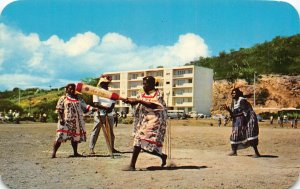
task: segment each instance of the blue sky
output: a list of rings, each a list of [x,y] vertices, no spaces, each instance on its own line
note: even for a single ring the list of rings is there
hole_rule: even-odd
[[[178,66],[197,59],[201,56],[205,57],[216,56],[222,51],[228,52],[232,49],[247,48],[259,43],[272,40],[275,36],[288,36],[299,34],[300,28],[299,16],[295,8],[288,3],[271,1],[246,0],[108,0],[22,0],[11,3],[4,8],[0,17],[0,90],[11,89],[15,87],[25,88],[30,87],[37,87],[46,88],[50,85],[60,87],[69,82],[74,82],[87,77],[96,77],[106,71],[123,71],[156,67],[161,65],[165,67]]]

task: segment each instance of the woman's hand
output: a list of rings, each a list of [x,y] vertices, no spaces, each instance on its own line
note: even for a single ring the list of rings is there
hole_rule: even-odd
[[[129,104],[134,105],[140,102],[138,101],[140,100],[133,98],[127,98],[123,100],[123,102]]]
[[[60,120],[60,125],[65,125],[65,121],[64,120]]]

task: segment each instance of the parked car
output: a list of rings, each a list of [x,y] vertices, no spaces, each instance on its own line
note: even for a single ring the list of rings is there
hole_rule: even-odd
[[[188,113],[188,117],[195,118],[199,115],[198,114],[197,111],[192,111]]]
[[[187,119],[187,116],[184,110],[168,110],[167,114],[169,119]]]
[[[210,118],[218,120],[219,118],[224,119],[226,117],[224,115],[220,114],[216,114],[214,115]]]
[[[188,113],[188,117],[199,119],[197,118],[205,118],[208,116],[206,115],[201,113],[197,113],[197,111],[192,111]]]

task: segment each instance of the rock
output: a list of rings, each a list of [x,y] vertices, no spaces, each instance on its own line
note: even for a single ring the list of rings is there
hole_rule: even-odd
[[[269,75],[267,76],[263,75],[261,79],[256,82],[255,91],[257,101],[257,99],[262,90],[268,90],[269,96],[265,99],[264,104],[255,104],[258,106],[265,108],[273,108],[296,107],[300,107],[300,76],[291,76]],[[231,96],[230,94],[233,86],[238,86],[242,90],[244,94],[248,96],[248,100],[253,106],[254,92],[254,88],[253,84],[247,84],[244,80],[239,80],[234,84],[229,82],[225,80],[221,80],[213,82],[213,101],[212,114],[221,113],[228,113],[220,109],[220,105],[225,104],[230,105],[231,101]]]

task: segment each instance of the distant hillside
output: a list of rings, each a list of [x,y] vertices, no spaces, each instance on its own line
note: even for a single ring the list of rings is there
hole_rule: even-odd
[[[276,37],[271,41],[258,44],[253,47],[249,48],[242,48],[238,50],[232,50],[228,53],[224,52],[220,52],[218,56],[206,58],[200,57],[199,60],[189,63],[195,65],[211,68],[214,70],[214,80],[220,80],[225,79],[231,81],[238,79],[244,79],[251,84],[253,81],[253,76],[256,71],[257,75],[277,74],[284,75],[300,75],[300,34],[295,36],[287,37]]]
[[[267,76],[263,76],[255,86],[256,102],[256,108],[262,107],[263,108],[287,108],[289,107],[300,108],[300,76],[288,76],[272,75]],[[226,113],[220,110],[221,105],[224,104],[230,105],[231,101],[231,90],[234,85],[242,90],[244,94],[248,96],[248,99],[251,104],[254,105],[254,85],[249,85],[245,80],[240,80],[234,83],[229,82],[225,80],[219,80],[214,82],[213,87],[213,100],[212,113]]]

